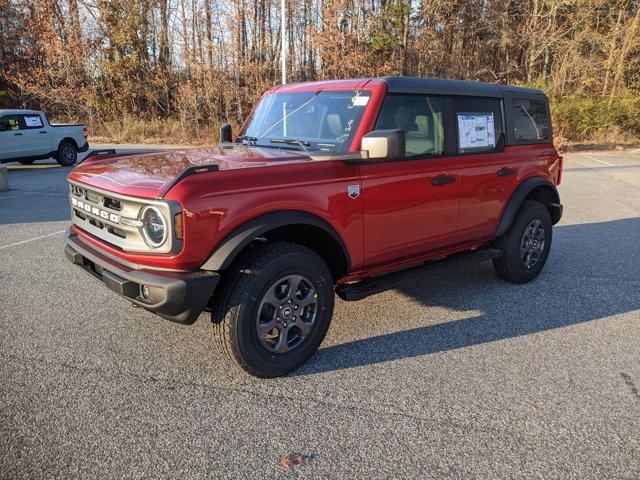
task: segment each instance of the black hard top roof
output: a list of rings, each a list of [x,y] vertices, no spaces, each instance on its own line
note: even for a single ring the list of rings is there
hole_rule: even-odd
[[[529,88],[469,81],[414,77],[397,76],[395,77],[383,77],[379,78],[386,83],[389,93],[406,93],[440,95],[454,95],[469,96],[492,97],[502,97],[506,94],[516,94],[546,98],[545,94],[540,90]]]

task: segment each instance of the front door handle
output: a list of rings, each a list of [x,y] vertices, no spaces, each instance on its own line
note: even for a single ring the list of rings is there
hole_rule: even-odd
[[[432,185],[437,186],[444,186],[451,183],[455,182],[455,178],[454,176],[446,175],[440,175],[431,179],[433,180],[431,181]]]
[[[46,131],[40,131],[39,134],[45,134],[48,132]]]
[[[497,171],[497,175],[502,177],[512,175],[516,173],[516,170],[517,169],[504,167]]]
[[[14,133],[14,136],[21,136],[24,134],[22,133]]]

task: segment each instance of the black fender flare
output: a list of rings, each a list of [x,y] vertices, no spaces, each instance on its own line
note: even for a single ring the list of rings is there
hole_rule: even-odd
[[[74,144],[77,151],[79,149],[79,145],[77,144],[76,140],[71,137],[65,137],[60,140],[56,149],[56,154],[58,151],[63,142],[68,142]]]
[[[218,271],[227,268],[236,257],[250,242],[271,230],[288,225],[307,225],[317,227],[329,234],[337,242],[344,257],[348,272],[351,264],[348,250],[342,239],[335,229],[327,222],[316,215],[304,211],[286,210],[261,215],[241,225],[234,230],[218,244],[205,262],[200,268],[204,270]]]
[[[560,204],[558,192],[554,184],[541,177],[531,177],[520,184],[516,189],[509,200],[504,210],[499,224],[494,236],[497,237],[504,235],[507,231],[512,223],[522,203],[533,190],[541,186],[550,189],[552,195],[551,204],[547,205],[548,208],[552,208],[559,209],[559,214],[556,214],[557,218],[553,218],[555,224],[560,218],[562,208]]]

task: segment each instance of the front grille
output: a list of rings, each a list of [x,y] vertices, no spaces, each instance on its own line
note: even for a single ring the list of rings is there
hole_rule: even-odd
[[[119,210],[112,209],[113,199],[107,197],[100,192],[94,191],[72,184],[70,189],[71,193],[71,204],[73,212],[73,220],[75,224],[96,236],[120,247],[118,239],[122,240],[127,238],[127,232],[116,227],[115,224],[119,223],[120,216],[115,213],[122,211],[121,204]]]
[[[112,209],[116,211],[120,211],[122,210],[122,206],[121,201],[107,196],[103,196],[103,205],[107,208]]]
[[[122,204],[120,200],[96,191],[94,191],[72,184],[71,187],[71,194],[79,199],[87,201],[95,205],[101,205],[108,209],[116,211],[122,211]]]
[[[73,184],[72,183],[70,188],[72,194],[78,197],[84,198],[85,196],[85,190],[77,185]]]
[[[95,204],[102,204],[103,202],[103,196],[95,192],[85,190],[85,199]]]
[[[128,252],[144,252],[165,253],[170,252],[173,247],[179,248],[180,242],[174,241],[172,229],[172,222],[168,222],[169,228],[169,239],[162,247],[152,250],[145,242],[137,226],[135,226],[141,210],[146,206],[151,204],[159,208],[168,220],[181,210],[170,203],[128,197],[70,182],[70,196],[72,212],[72,222],[79,228],[107,243]],[[130,220],[125,223],[121,219]]]

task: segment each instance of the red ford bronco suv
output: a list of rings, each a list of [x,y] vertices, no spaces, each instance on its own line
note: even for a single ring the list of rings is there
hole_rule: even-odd
[[[517,87],[423,78],[394,77],[316,82],[284,85],[265,92],[234,140],[229,125],[221,126],[221,143],[216,147],[131,155],[92,155],[69,173],[72,220],[64,250],[68,259],[135,304],[176,322],[193,323],[203,311],[210,312],[217,341],[227,356],[251,374],[262,377],[280,376],[301,365],[317,350],[328,329],[334,306],[334,292],[345,301],[358,299],[470,263],[492,260],[498,276],[512,283],[530,282],[541,272],[550,251],[553,226],[563,214],[557,189],[562,173],[562,158],[553,147],[548,100],[541,91]]]

